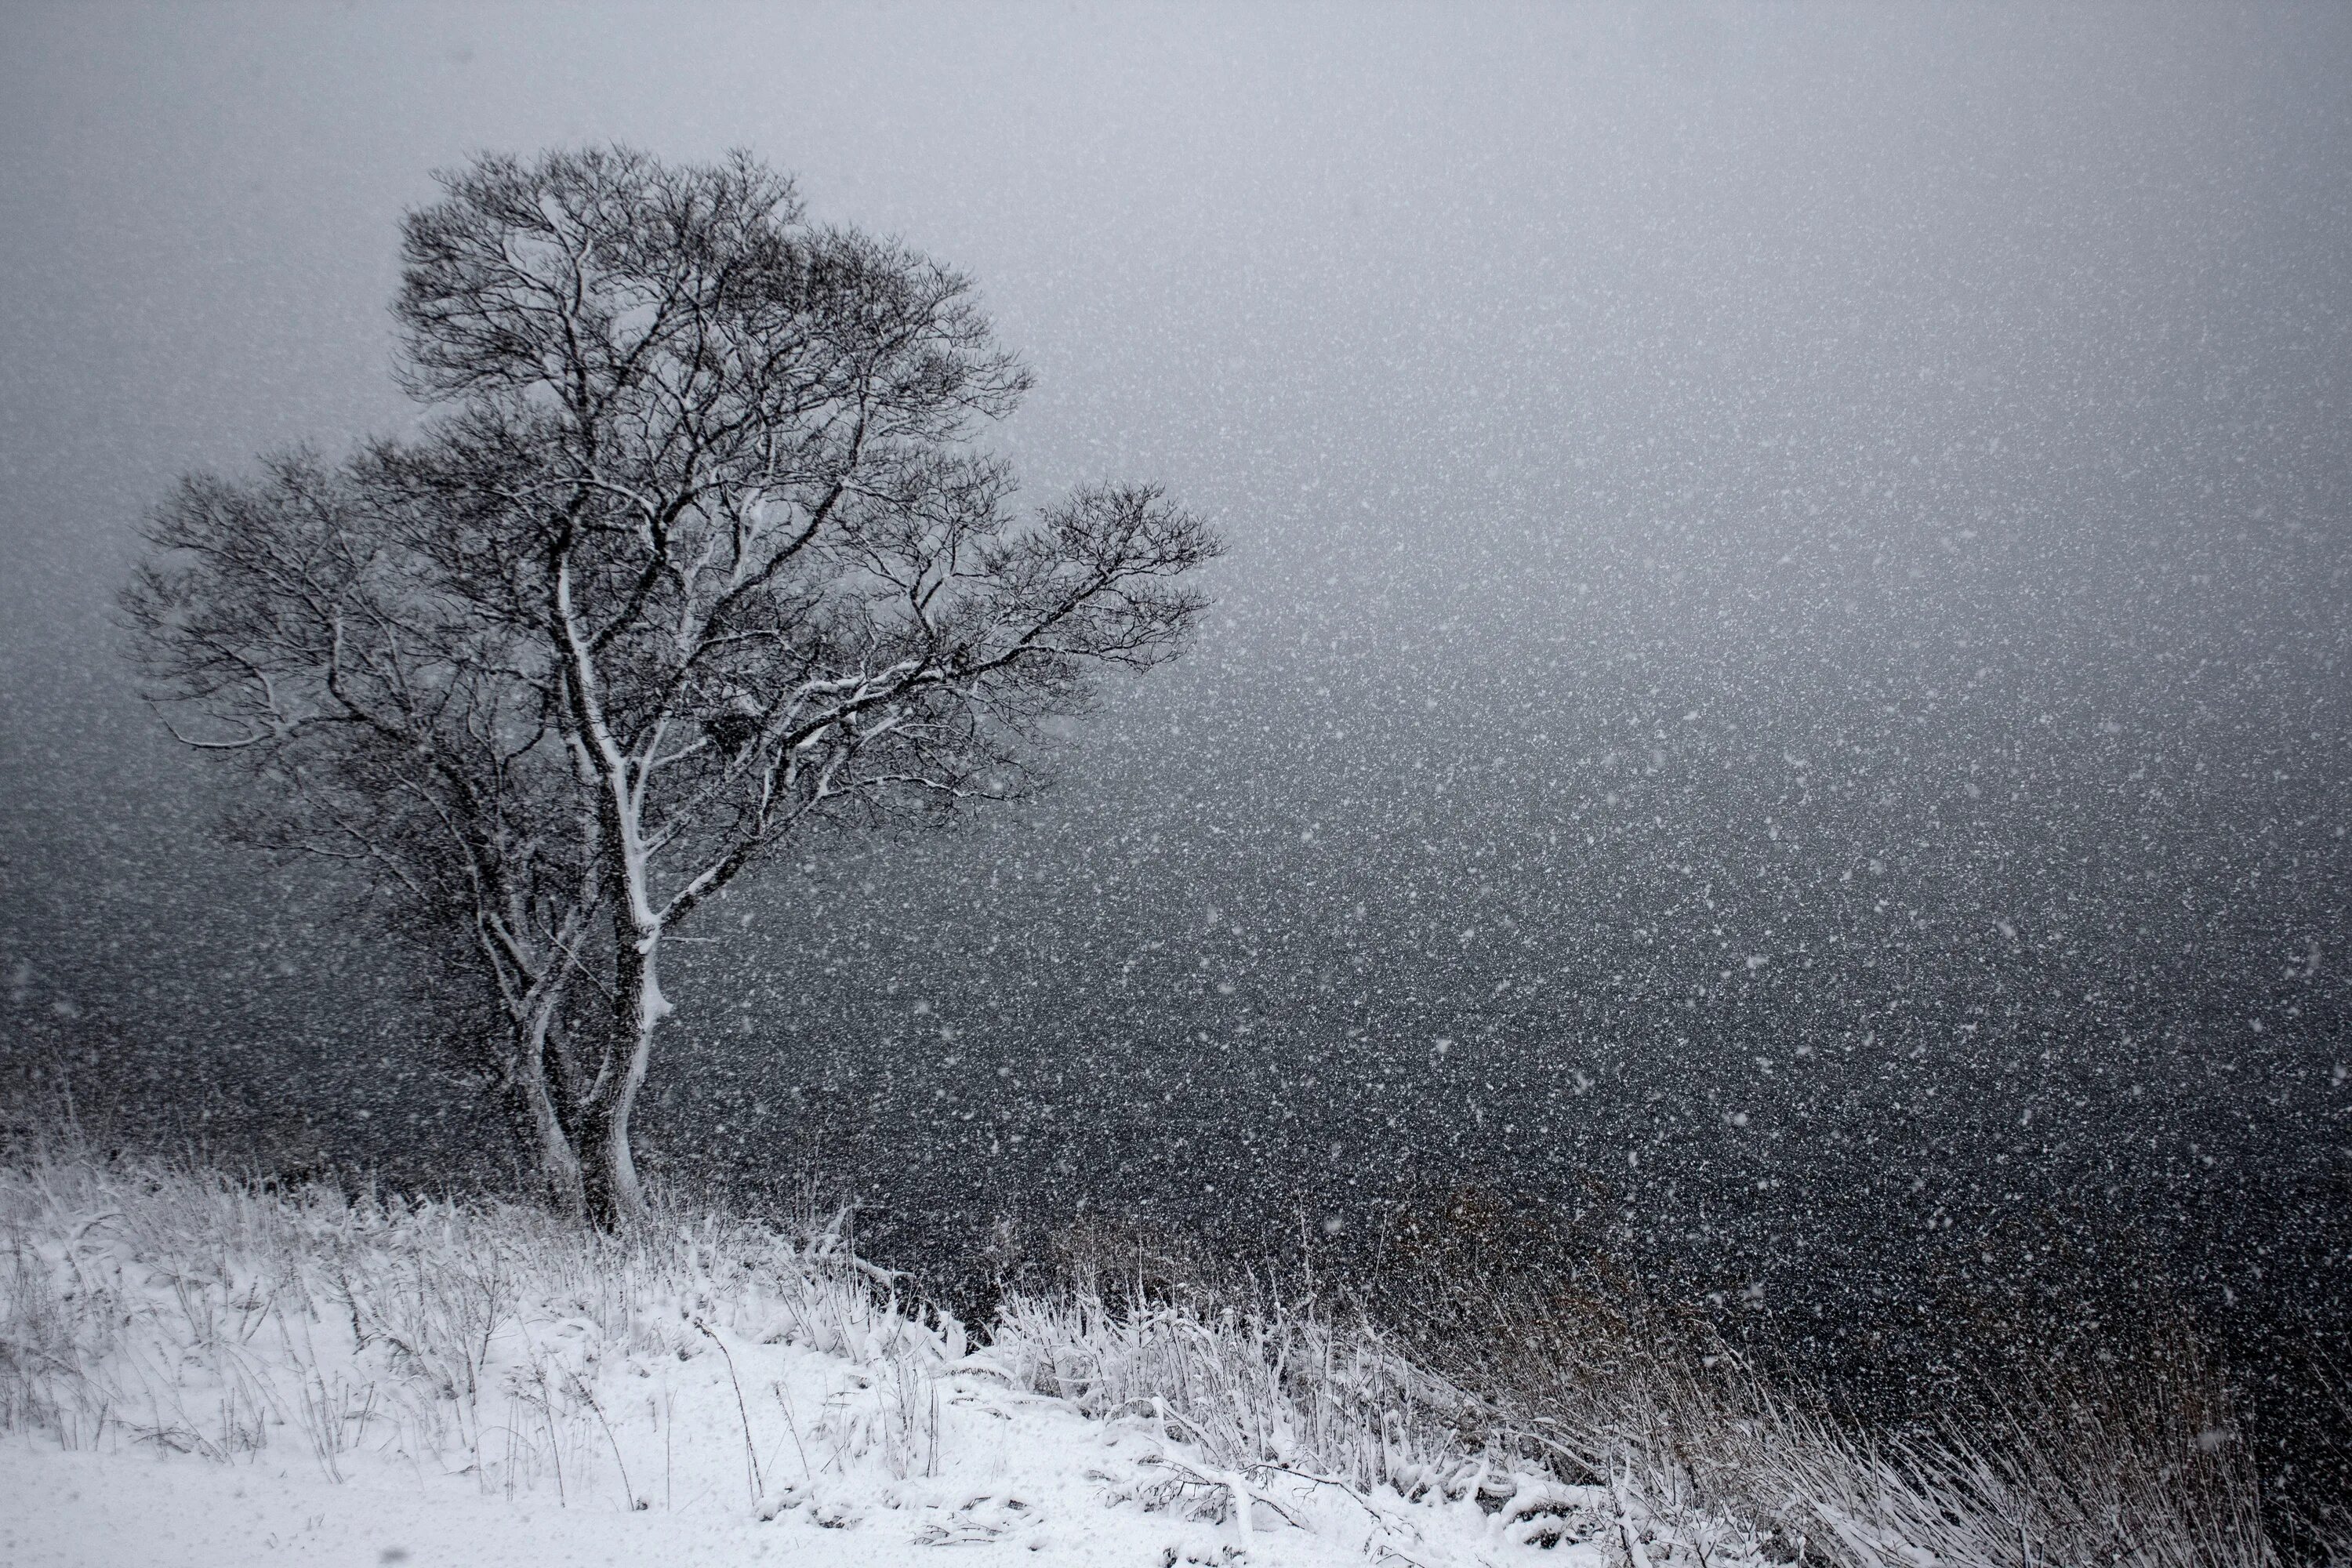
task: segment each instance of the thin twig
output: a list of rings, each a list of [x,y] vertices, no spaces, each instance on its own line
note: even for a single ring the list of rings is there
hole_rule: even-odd
[[[698,1316],[693,1321],[693,1326],[718,1348],[726,1363],[736,1396],[742,1428],[751,1490],[751,1500],[755,1509],[764,1490],[748,1417],[748,1411],[730,1353],[719,1337]]]

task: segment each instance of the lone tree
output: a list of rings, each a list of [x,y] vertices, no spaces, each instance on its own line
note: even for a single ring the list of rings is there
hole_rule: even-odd
[[[414,438],[373,442],[340,465],[302,451],[268,459],[255,479],[186,479],[152,521],[152,553],[124,596],[152,696],[182,741],[243,760],[257,787],[242,829],[257,844],[344,860],[366,873],[399,930],[478,974],[497,1020],[481,1048],[551,1192],[601,1225],[643,1213],[629,1120],[670,1005],[659,981],[664,943],[706,902],[813,826],[929,817],[1023,787],[1045,721],[1083,710],[1105,670],[1154,667],[1180,653],[1206,604],[1191,574],[1221,549],[1213,532],[1151,488],[1088,488],[1034,517],[1016,517],[1007,468],[971,444],[976,426],[1011,411],[1029,383],[954,271],[855,230],[810,226],[789,180],[740,153],[717,165],[669,165],[625,149],[478,159],[404,223],[399,321],[404,386],[429,410]]]

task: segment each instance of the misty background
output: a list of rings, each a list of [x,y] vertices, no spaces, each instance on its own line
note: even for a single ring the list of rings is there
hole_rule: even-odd
[[[424,1178],[486,1169],[492,1124],[435,1043],[434,980],[366,934],[316,868],[273,869],[211,835],[232,781],[174,748],[129,684],[111,614],[146,512],[179,473],[407,425],[388,366],[397,217],[467,153],[619,140],[678,161],[743,146],[798,175],[814,216],[889,233],[969,271],[1039,387],[994,437],[1040,502],[1082,479],[1160,479],[1232,541],[1203,646],[1073,732],[1056,790],[940,836],[831,842],[707,912],[671,992],[681,1011],[642,1121],[649,1164],[681,1182],[861,1194],[870,1248],[954,1280],[1085,1215],[1377,1264],[1424,1219],[1507,1264],[1598,1259],[1877,1398],[1927,1400],[1956,1333],[2105,1358],[2158,1319],[2189,1321],[2236,1372],[2259,1418],[2307,1420],[2352,1319],[2352,11],[2130,5],[2063,9],[706,8],[12,6],[0,26],[0,1015],[18,1061],[68,1068],[78,1093]]]

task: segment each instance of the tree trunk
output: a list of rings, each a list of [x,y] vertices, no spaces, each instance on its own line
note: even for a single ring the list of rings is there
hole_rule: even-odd
[[[548,1198],[560,1212],[575,1220],[587,1216],[583,1162],[541,1092],[528,1105],[537,1177]]]
[[[639,932],[621,915],[615,917],[620,984],[616,988],[616,1026],[627,1046],[624,1067],[592,1100],[579,1132],[588,1217],[602,1229],[617,1229],[646,1218],[648,1212],[631,1147],[630,1119],[648,1067],[655,1031],[672,1009],[659,987],[657,966],[660,930]]]
[[[546,1035],[553,1008],[548,1007],[534,1019],[522,1044],[526,1067],[519,1077],[518,1090],[523,1099],[540,1178],[551,1200],[562,1212],[575,1219],[586,1218],[587,1207],[582,1157],[557,1108],[547,1073]]]

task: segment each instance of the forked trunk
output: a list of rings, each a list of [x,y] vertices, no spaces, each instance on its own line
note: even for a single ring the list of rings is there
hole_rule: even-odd
[[[588,1218],[601,1229],[614,1230],[646,1218],[647,1209],[631,1144],[631,1114],[648,1067],[654,1033],[671,1008],[659,987],[657,963],[660,931],[639,932],[616,920],[620,966],[615,1024],[627,1050],[623,1068],[590,1102],[579,1131]]]
[[[551,1034],[562,1002],[562,984],[542,977],[506,1016],[506,1038],[495,1060],[500,1073],[510,1126],[518,1144],[530,1163],[532,1179],[553,1207],[575,1219],[586,1217],[581,1152],[576,1142],[577,1128],[568,1125],[564,1109],[577,1099],[551,1069]]]

